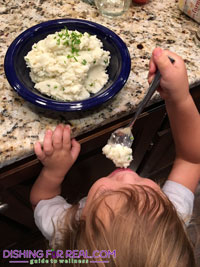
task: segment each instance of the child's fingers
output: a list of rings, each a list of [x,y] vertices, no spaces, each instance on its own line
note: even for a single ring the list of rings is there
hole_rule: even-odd
[[[157,68],[155,63],[153,59],[153,56],[152,56],[149,62],[149,73],[150,75],[155,73]]]
[[[160,72],[162,76],[163,77],[167,76],[170,72],[174,72],[174,66],[169,59],[169,54],[170,56],[173,55],[173,60],[174,58],[176,62],[175,55],[175,54],[170,52],[166,50],[162,50],[161,48],[155,48],[153,52],[153,57],[154,61]]]
[[[38,159],[42,161],[45,157],[45,155],[42,149],[40,142],[36,142],[34,145],[34,150],[36,155]]]
[[[173,64],[171,63],[174,67],[175,66],[184,60],[179,56],[173,52],[168,50],[164,50],[165,56],[166,54],[169,58],[170,57],[175,60]]]
[[[71,154],[74,160],[76,160],[80,152],[80,150],[81,146],[80,146],[79,142],[78,142],[74,139],[72,139],[71,142],[72,146],[71,150]]]
[[[43,145],[43,150],[46,155],[51,155],[53,151],[52,140],[52,136],[53,134],[51,130],[47,130],[45,134]]]
[[[153,55],[152,55],[150,60],[149,62],[149,66],[148,81],[149,85],[152,81],[155,75],[157,68],[153,58]]]
[[[155,76],[154,74],[150,75],[149,73],[148,78],[148,82],[150,85],[153,80]]]
[[[71,149],[71,130],[69,125],[67,125],[64,127],[63,136],[63,148],[67,149]]]
[[[64,128],[63,125],[59,124],[61,125],[58,125],[54,131],[53,136],[53,146],[55,149],[59,149],[62,148],[63,131]]]

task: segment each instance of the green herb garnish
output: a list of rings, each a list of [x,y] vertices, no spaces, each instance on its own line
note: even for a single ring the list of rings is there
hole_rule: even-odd
[[[83,58],[82,64],[85,65],[87,64],[87,61],[84,59]]]
[[[60,45],[60,39],[57,39],[57,45]]]
[[[79,48],[79,44],[81,43],[81,39],[80,38],[84,35],[81,33],[79,33],[75,31],[72,31],[70,34],[69,32],[67,28],[68,27],[64,27],[58,34],[57,32],[57,44],[59,45],[62,39],[63,42],[61,43],[66,46],[71,48],[71,52],[72,54],[76,54],[76,56],[78,56]]]

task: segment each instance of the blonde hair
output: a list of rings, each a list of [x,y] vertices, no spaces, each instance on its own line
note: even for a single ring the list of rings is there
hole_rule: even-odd
[[[174,207],[166,196],[147,186],[134,185],[130,188],[122,188],[118,191],[113,191],[105,192],[94,200],[85,218],[77,219],[78,205],[73,205],[66,214],[64,227],[58,229],[62,238],[54,248],[56,250],[87,250],[91,255],[94,250],[116,250],[116,257],[111,257],[108,264],[96,263],[86,264],[90,266],[145,267],[194,267],[195,263],[193,247],[187,236],[183,223],[178,216]],[[109,196],[115,195],[122,197],[124,201],[119,205],[119,209],[115,213],[107,204],[105,212],[108,212],[109,220],[109,227],[105,227],[104,221],[97,216],[98,209],[102,203]],[[84,264],[73,263],[66,266],[83,266]],[[98,259],[103,261],[104,259]]]

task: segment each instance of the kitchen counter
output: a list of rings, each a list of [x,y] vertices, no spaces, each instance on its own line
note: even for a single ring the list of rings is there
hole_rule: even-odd
[[[52,1],[42,0],[19,1],[9,0],[1,1],[0,12],[0,88],[1,92],[0,97],[0,167],[4,166],[33,154],[33,145],[36,140],[42,140],[44,135],[45,130],[49,128],[54,129],[58,123],[70,123],[72,129],[73,137],[90,131],[126,115],[133,111],[140,102],[144,95],[148,87],[147,78],[149,60],[154,47],[159,46],[177,53],[184,58],[188,70],[189,82],[192,84],[200,80],[200,67],[199,69],[200,56],[199,49],[194,42],[193,38],[198,27],[197,23],[182,13],[178,8],[177,1],[171,0],[151,0],[149,4],[142,6],[132,4],[129,10],[121,17],[114,19],[105,18],[99,15],[96,7],[79,0],[56,0]],[[131,71],[128,82],[122,90],[111,100],[100,107],[90,111],[71,113],[58,112],[41,109],[25,101],[14,92],[7,81],[4,72],[3,63],[5,54],[8,47],[11,43],[21,32],[34,25],[44,21],[59,18],[79,18],[97,22],[109,28],[119,35],[125,42],[130,52],[132,64]],[[159,95],[155,94],[150,102],[160,102]]]

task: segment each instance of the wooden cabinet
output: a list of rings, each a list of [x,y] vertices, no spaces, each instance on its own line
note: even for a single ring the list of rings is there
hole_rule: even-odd
[[[140,165],[137,170],[140,175],[144,177],[148,177],[162,183],[165,179],[170,171],[175,157],[175,148],[173,139],[168,118],[166,113],[165,116],[160,126],[152,139],[152,140]],[[191,94],[193,98],[198,110],[200,111],[200,86],[194,85],[191,89]]]
[[[166,115],[160,128],[156,133],[151,142],[148,150],[147,150],[142,162],[137,171],[142,177],[147,177],[157,181],[161,181],[166,178],[167,178],[167,175],[171,169],[175,156],[175,148],[172,135],[167,116]]]

